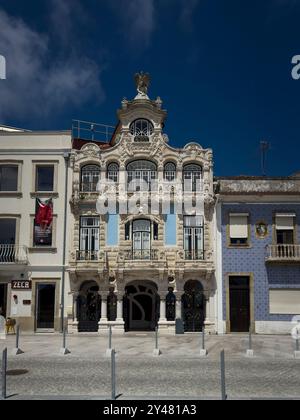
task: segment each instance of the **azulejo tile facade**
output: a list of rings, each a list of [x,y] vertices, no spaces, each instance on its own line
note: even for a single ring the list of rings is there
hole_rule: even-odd
[[[3,127],[0,136],[0,306],[3,316],[18,320],[25,331],[58,331],[65,327],[72,333],[106,331],[111,325],[115,333],[134,331],[153,331],[157,326],[162,333],[173,334],[181,325],[186,332],[199,332],[204,328],[209,333],[245,332],[251,329],[257,333],[290,332],[292,318],[300,313],[300,250],[299,239],[300,201],[300,176],[279,179],[253,178],[213,178],[213,151],[189,140],[183,148],[175,148],[164,130],[167,113],[160,98],[153,100],[148,97],[149,76],[142,73],[135,76],[138,95],[132,100],[124,99],[118,112],[118,125],[113,127],[75,121],[72,132],[29,132]]]

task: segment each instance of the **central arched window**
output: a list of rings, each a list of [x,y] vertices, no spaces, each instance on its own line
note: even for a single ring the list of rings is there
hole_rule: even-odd
[[[130,163],[127,167],[127,171],[128,187],[129,192],[144,191],[154,190],[155,181],[157,180],[157,167],[153,162],[145,160],[141,160]]]
[[[138,119],[133,122],[130,126],[130,133],[134,136],[134,140],[137,142],[149,142],[150,137],[153,133],[154,132],[154,128],[153,124],[149,121],[145,119]]]
[[[96,192],[97,190],[97,186],[100,180],[101,176],[101,170],[99,166],[95,165],[87,165],[82,168],[81,175],[81,192]]]
[[[190,192],[201,192],[203,189],[203,185],[202,181],[203,177],[202,172],[202,168],[200,165],[194,164],[189,164],[184,167],[183,174],[184,190]]]
[[[112,181],[116,183],[118,183],[119,179],[119,165],[116,163],[112,163],[108,165],[107,172],[107,178]]]

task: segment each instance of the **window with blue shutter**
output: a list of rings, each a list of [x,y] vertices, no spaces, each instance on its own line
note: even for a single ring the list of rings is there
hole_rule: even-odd
[[[109,214],[108,216],[107,229],[107,246],[118,246],[119,242],[119,215],[115,214]]]

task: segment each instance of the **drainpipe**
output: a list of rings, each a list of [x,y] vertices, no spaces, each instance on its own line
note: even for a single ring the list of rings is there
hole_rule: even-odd
[[[70,154],[69,152],[64,153],[65,165],[65,195],[64,218],[64,225],[63,248],[63,252],[62,271],[61,294],[61,303],[60,307],[61,311],[61,322],[60,329],[62,333],[64,330],[64,322],[65,300],[65,284],[66,262],[66,256],[67,234],[67,223],[68,201],[68,173]]]

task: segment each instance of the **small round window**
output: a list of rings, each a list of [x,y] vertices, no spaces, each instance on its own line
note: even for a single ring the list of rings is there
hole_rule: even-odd
[[[144,119],[140,119],[133,122],[130,127],[130,133],[135,137],[135,141],[149,141],[149,137],[153,134],[154,130],[154,126],[153,125],[150,121]]]

